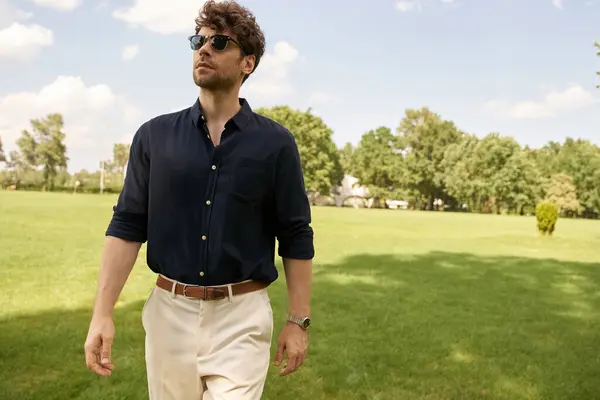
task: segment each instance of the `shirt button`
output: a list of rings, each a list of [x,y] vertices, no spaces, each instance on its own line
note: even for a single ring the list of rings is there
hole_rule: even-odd
[[[210,205],[211,203],[210,199],[209,201],[208,199],[206,202],[206,205]]]
[[[204,242],[207,238],[207,236],[206,235],[202,235],[202,239]]]
[[[200,276],[204,276],[204,272],[202,270],[199,274]]]
[[[216,165],[213,165],[211,166],[212,170],[216,170],[217,166],[216,168]]]

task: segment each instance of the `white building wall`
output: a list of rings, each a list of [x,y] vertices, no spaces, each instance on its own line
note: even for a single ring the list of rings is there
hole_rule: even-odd
[[[367,197],[369,191],[365,187],[358,185],[358,179],[354,177],[349,175],[345,175],[340,185],[337,189],[337,193],[334,197],[336,206],[342,206],[344,199],[353,196]],[[361,200],[356,200],[357,204],[362,204]]]

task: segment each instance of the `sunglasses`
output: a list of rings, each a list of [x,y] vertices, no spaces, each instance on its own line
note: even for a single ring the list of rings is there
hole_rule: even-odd
[[[191,49],[196,51],[203,47],[208,40],[213,50],[218,51],[224,51],[227,47],[228,43],[231,42],[235,43],[238,47],[242,48],[240,44],[233,38],[229,36],[225,35],[216,35],[208,36],[197,34],[189,37],[190,45]]]

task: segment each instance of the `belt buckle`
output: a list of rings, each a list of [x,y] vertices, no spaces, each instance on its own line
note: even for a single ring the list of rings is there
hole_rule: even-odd
[[[182,295],[186,298],[190,298],[190,296],[188,296],[186,291],[188,286],[187,284],[183,284],[182,293]]]

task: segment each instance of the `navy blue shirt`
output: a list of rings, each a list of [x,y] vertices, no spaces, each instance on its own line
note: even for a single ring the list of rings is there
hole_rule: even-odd
[[[275,261],[275,242],[277,238],[279,257],[296,259],[312,259],[314,255],[310,205],[306,194],[298,149],[293,136],[287,129],[273,121],[253,112],[245,99],[240,99],[241,109],[225,126],[219,145],[213,146],[199,101],[189,108],[151,119],[140,126],[132,141],[125,182],[107,230],[106,235],[147,244],[147,263],[152,271],[188,284],[213,285],[232,283],[250,279],[272,283],[278,276]]]

